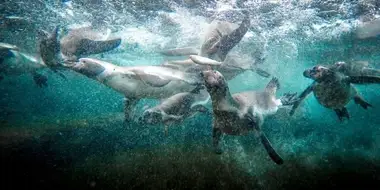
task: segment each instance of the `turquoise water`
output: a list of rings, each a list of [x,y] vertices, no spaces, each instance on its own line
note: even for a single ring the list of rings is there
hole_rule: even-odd
[[[352,101],[346,106],[352,118],[340,123],[334,111],[322,107],[311,94],[291,118],[289,108],[281,109],[274,115],[266,118],[263,128],[273,145],[286,162],[279,167],[269,159],[260,143],[253,134],[246,136],[225,136],[223,142],[225,152],[221,155],[213,154],[211,144],[211,133],[212,119],[210,115],[199,114],[168,130],[170,135],[165,136],[163,126],[145,126],[123,122],[123,96],[104,85],[72,71],[64,71],[67,81],[49,70],[43,70],[48,78],[48,87],[38,88],[30,75],[6,76],[0,82],[1,127],[0,137],[3,176],[1,183],[10,189],[17,187],[99,189],[283,189],[342,188],[345,184],[357,189],[370,189],[369,184],[379,185],[380,107],[380,92],[378,84],[356,85],[360,93],[374,107],[364,110]],[[110,1],[71,1],[73,8],[59,1],[34,1],[28,2],[6,1],[0,10],[1,28],[0,41],[20,46],[32,55],[37,55],[35,31],[39,29],[50,30],[57,24],[64,26],[83,25],[89,23],[109,28],[123,39],[119,47],[106,53],[89,56],[120,65],[157,65],[167,60],[156,51],[167,48],[198,45],[206,26],[215,10],[230,9],[229,3],[216,2],[138,1],[133,2]],[[363,15],[375,18],[379,10],[377,2],[370,6],[356,2],[336,1],[325,4],[319,1],[295,1],[267,4],[263,1],[247,1],[243,6],[250,8],[252,26],[244,38],[232,51],[243,54],[250,54],[264,42],[266,59],[261,67],[280,79],[281,87],[277,92],[277,97],[288,91],[301,93],[312,81],[302,76],[304,70],[320,63],[327,64],[354,59],[369,61],[372,67],[379,68],[379,36],[366,39],[356,39],[351,32]],[[261,77],[255,73],[248,71],[228,82],[232,93],[264,88],[270,79]],[[17,16],[27,18],[26,24],[12,25],[5,23],[6,16]],[[158,100],[140,100],[135,110],[138,115],[146,105],[155,105]],[[331,17],[321,17],[322,12],[330,9],[339,12]],[[256,36],[257,31],[261,31],[261,37]]]

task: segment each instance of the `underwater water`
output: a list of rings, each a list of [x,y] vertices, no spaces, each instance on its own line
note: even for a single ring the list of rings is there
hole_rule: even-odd
[[[313,95],[309,95],[293,115],[289,115],[290,107],[281,108],[273,115],[266,117],[262,128],[284,161],[284,165],[277,165],[271,161],[257,138],[252,134],[244,136],[224,136],[222,141],[224,152],[219,155],[212,151],[212,115],[199,113],[170,128],[166,137],[163,125],[140,125],[133,122],[124,123],[123,95],[94,80],[73,71],[64,71],[65,79],[47,69],[42,71],[48,78],[46,87],[38,87],[29,73],[16,76],[1,75],[0,86],[0,115],[1,183],[2,189],[28,188],[97,189],[317,189],[325,188],[336,189],[348,186],[354,189],[377,189],[380,182],[380,84],[355,85],[363,98],[373,106],[365,110],[351,101],[346,106],[350,115],[350,120],[339,121],[334,111],[319,104]],[[161,55],[158,51],[177,47],[200,46],[207,27],[217,13],[225,15],[225,19],[235,20],[234,11],[245,9],[249,10],[251,26],[241,41],[230,51],[242,55],[253,56],[255,52],[262,51],[266,58],[259,66],[279,79],[281,88],[276,93],[278,97],[287,92],[301,92],[313,82],[303,76],[304,70],[319,64],[332,64],[338,61],[367,61],[374,68],[380,68],[380,35],[362,39],[355,36],[355,29],[360,23],[380,17],[380,3],[376,1],[354,1],[338,0],[324,1],[300,0],[274,1],[258,0],[204,1],[138,0],[134,1],[104,0],[42,1],[5,0],[0,7],[0,42],[18,45],[24,52],[38,56],[38,30],[52,31],[56,25],[66,28],[91,25],[107,29],[122,39],[120,46],[108,52],[88,56],[123,66],[158,65],[170,58]],[[270,80],[247,70],[228,82],[231,93],[263,89]],[[142,99],[133,110],[138,116],[148,106],[152,107],[159,102],[155,99]]]

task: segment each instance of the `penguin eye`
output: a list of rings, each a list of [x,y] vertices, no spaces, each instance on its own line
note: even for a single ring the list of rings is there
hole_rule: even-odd
[[[313,70],[316,71],[322,71],[323,69],[323,67],[321,66],[317,66],[313,67]]]

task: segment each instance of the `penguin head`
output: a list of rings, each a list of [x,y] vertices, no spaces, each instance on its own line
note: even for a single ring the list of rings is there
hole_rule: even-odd
[[[228,85],[224,77],[219,71],[213,70],[207,70],[201,72],[201,76],[203,77],[207,90],[210,94],[221,95],[225,96],[224,95],[228,89]]]
[[[316,80],[321,80],[325,79],[325,78],[330,76],[333,72],[328,68],[320,65],[317,65],[310,69],[308,69],[303,72],[303,76],[307,78],[308,78],[318,81]]]
[[[75,70],[80,73],[83,74],[88,77],[93,78],[97,76],[106,70],[104,66],[102,65],[100,61],[90,58],[80,58],[79,60],[79,64],[75,64],[74,69]]]
[[[143,112],[142,116],[140,116],[138,120],[140,124],[147,124],[154,125],[158,124],[162,122],[162,116],[159,110],[157,110],[153,108],[149,109],[148,109]]]

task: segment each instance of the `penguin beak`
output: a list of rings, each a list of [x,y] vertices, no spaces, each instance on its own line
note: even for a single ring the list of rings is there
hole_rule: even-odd
[[[207,80],[210,75],[210,71],[209,70],[206,70],[202,71],[200,75],[201,75],[201,76],[204,80],[205,81],[207,82]]]
[[[303,73],[303,76],[307,78],[311,78],[311,72],[312,72],[309,68],[307,71],[306,69]]]
[[[205,82],[206,84],[209,79],[211,75],[210,71],[208,70],[203,71],[201,72],[201,76]]]
[[[308,69],[303,72],[303,76],[307,78],[315,79],[320,78],[321,68],[320,66],[315,66],[311,69]]]

